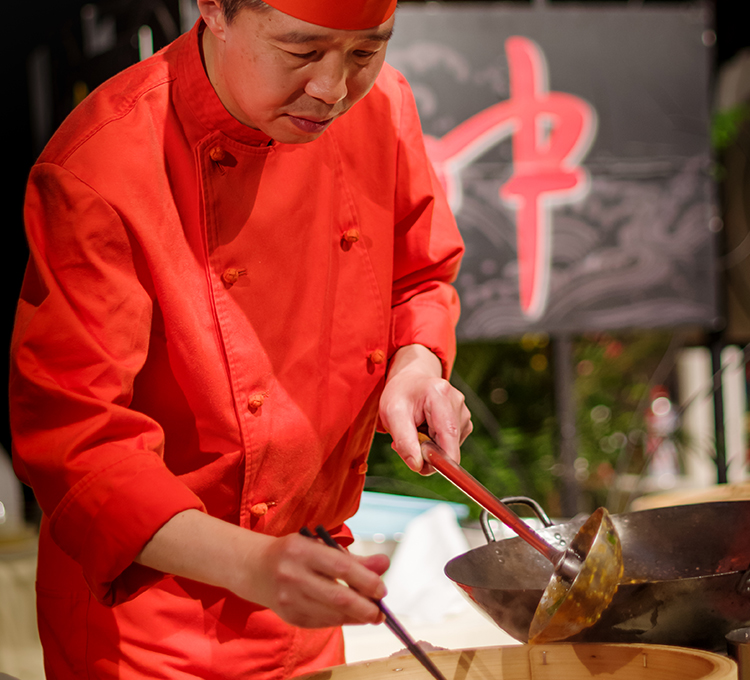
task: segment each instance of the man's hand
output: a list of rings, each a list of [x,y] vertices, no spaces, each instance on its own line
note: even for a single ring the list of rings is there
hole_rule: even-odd
[[[372,599],[381,599],[387,592],[380,576],[388,569],[389,561],[386,555],[375,555],[365,558],[331,548],[317,541],[295,534],[278,538],[250,531],[195,510],[187,510],[176,515],[159,530],[136,558],[136,562],[164,572],[225,588],[242,598],[269,608],[290,624],[311,628],[328,627],[349,624],[379,623],[383,617]]]
[[[263,590],[262,596],[248,592],[254,600],[271,608],[284,620],[296,626],[314,628],[348,624],[379,623],[384,618],[372,600],[384,597],[387,591],[380,577],[389,566],[389,560],[384,554],[363,558],[327,546],[320,542],[296,534],[270,540],[265,549],[253,557],[253,563],[247,571],[244,585],[238,589],[241,596],[243,587],[253,591]]]
[[[399,349],[392,359],[386,384],[380,402],[380,417],[383,425],[393,438],[393,447],[411,469],[424,474],[433,472],[432,468],[424,463],[418,438],[418,427],[426,422],[429,436],[454,460],[460,461],[460,446],[472,430],[470,414],[464,403],[464,396],[442,377],[442,365],[437,356],[421,345],[410,345]]]

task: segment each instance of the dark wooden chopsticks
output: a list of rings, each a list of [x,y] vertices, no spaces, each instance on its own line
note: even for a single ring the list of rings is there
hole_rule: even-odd
[[[447,680],[426,653],[422,650],[396,618],[387,606],[380,600],[372,599],[384,615],[386,625],[406,647],[411,654],[416,657],[428,672],[437,680]],[[316,531],[317,536],[327,545],[338,550],[344,550],[330,535],[323,526],[317,526]],[[300,530],[300,534],[309,538],[317,538],[306,526]]]

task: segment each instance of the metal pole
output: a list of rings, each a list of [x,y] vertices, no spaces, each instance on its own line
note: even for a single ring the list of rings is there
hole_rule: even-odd
[[[573,348],[571,339],[568,333],[554,336],[553,342],[555,381],[555,398],[559,432],[559,462],[561,466],[561,509],[564,517],[574,517],[579,511],[580,488],[575,476],[575,468],[574,463],[578,455],[577,450],[576,411],[574,388],[575,374],[573,364]]]
[[[720,333],[713,333],[710,339],[710,348],[712,368],[712,373],[714,377],[713,394],[714,409],[715,443],[716,454],[715,461],[717,468],[717,480],[719,484],[727,483],[727,470],[723,395],[723,375],[721,359],[721,354],[723,347],[723,342]]]

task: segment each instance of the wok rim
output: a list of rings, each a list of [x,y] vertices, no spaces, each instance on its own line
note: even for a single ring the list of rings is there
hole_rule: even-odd
[[[615,514],[611,516],[616,525],[625,518],[630,518],[647,514],[656,514],[665,512],[672,513],[684,511],[687,515],[690,509],[705,508],[712,511],[720,511],[723,506],[738,505],[743,505],[747,507],[747,514],[750,518],[750,499],[731,500],[701,502],[672,506],[665,506]],[[672,578],[660,578],[625,581],[620,584],[620,588],[627,587],[636,587],[644,585],[667,584],[678,582],[690,582],[715,578],[725,578],[750,572],[750,561],[747,568],[693,575],[685,575]],[[467,583],[452,576],[448,573],[449,568],[470,554],[475,554],[486,550],[495,544],[501,545],[511,541],[524,542],[518,535],[493,541],[471,549],[449,560],[444,567],[444,574],[457,585],[472,588],[488,588],[485,577],[485,582]],[[582,525],[585,519],[578,516],[563,522],[555,523],[538,531],[543,535],[554,531],[556,527],[566,527],[566,529],[575,529],[577,525]],[[514,588],[491,588],[507,592],[532,592],[545,590],[543,585],[541,588],[534,587]],[[553,573],[553,565],[549,564],[549,575]],[[478,578],[484,576],[478,573]]]

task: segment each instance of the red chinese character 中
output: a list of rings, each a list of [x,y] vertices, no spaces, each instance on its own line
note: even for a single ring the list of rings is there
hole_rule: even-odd
[[[462,200],[460,171],[496,144],[512,134],[513,170],[511,178],[500,188],[500,197],[515,209],[520,304],[523,314],[531,319],[539,318],[546,308],[551,260],[551,206],[577,201],[589,191],[588,173],[579,164],[593,140],[596,124],[595,112],[587,102],[570,94],[548,91],[546,63],[542,51],[533,41],[515,35],[505,42],[510,74],[510,98],[476,114],[439,139],[426,136],[427,151],[454,211],[459,212]]]

